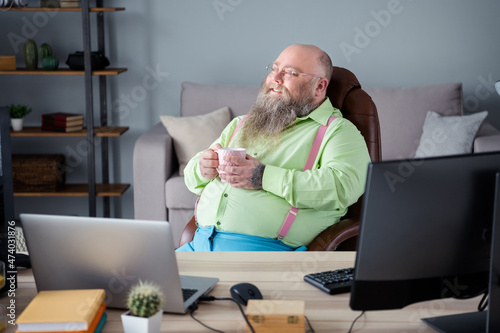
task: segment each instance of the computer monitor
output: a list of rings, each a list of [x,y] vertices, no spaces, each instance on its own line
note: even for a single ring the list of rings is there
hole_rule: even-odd
[[[487,318],[500,318],[499,265],[500,230],[492,237],[493,218],[500,225],[498,192],[500,187],[497,175],[500,171],[500,152],[491,153],[449,156],[423,159],[377,162],[370,164],[363,206],[350,305],[353,310],[374,310],[397,309],[416,302],[451,297],[466,298],[478,295],[490,289],[489,312],[479,312],[468,315],[455,315],[451,321],[440,318],[428,318],[423,321],[442,332],[454,332],[449,323],[460,323],[461,332],[500,332],[499,320],[488,320],[489,331],[486,330]],[[496,260],[490,260],[493,237],[496,247]],[[491,280],[489,275],[491,263],[494,268]],[[494,285],[489,288],[489,281]]]

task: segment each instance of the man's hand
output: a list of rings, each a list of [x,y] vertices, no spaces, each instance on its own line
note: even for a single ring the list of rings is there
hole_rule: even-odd
[[[257,190],[262,189],[262,181],[265,165],[255,158],[247,154],[245,158],[237,156],[226,156],[225,161],[235,164],[234,166],[226,165],[220,165],[219,167],[220,171],[225,171],[233,175],[223,174],[218,175],[220,178],[230,183],[231,186],[235,188],[241,188]]]
[[[199,160],[199,166],[203,177],[209,180],[215,178],[218,174],[217,168],[219,167],[218,155],[215,151],[223,146],[218,143],[213,146],[207,150],[202,153]]]

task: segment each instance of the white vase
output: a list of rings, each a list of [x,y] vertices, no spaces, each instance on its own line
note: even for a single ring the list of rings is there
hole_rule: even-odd
[[[11,118],[11,124],[13,131],[21,131],[23,128],[23,118]]]
[[[121,315],[122,325],[123,325],[124,333],[159,333],[162,319],[163,310],[159,310],[156,314],[152,316],[147,318],[131,315],[129,311]]]

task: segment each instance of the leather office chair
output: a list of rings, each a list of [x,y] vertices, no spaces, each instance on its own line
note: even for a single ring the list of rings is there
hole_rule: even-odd
[[[362,89],[360,84],[355,75],[347,69],[334,66],[332,78],[327,90],[327,95],[334,106],[341,110],[344,117],[352,122],[356,126],[363,136],[366,142],[372,162],[381,160],[381,143],[380,128],[377,110],[375,105],[370,96]],[[311,243],[308,248],[309,251],[325,251],[342,250],[347,251],[356,250],[357,241],[357,237],[359,230],[362,202],[362,196],[356,203],[350,206],[346,215],[337,223],[329,227],[319,234]],[[181,236],[179,246],[191,241],[197,228],[194,217],[193,217],[186,226]]]

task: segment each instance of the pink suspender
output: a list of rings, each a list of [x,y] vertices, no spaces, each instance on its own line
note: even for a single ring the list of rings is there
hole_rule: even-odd
[[[239,130],[241,127],[244,121],[248,118],[249,114],[246,114],[239,122],[234,130],[230,139],[228,142],[228,147],[229,145],[233,139],[235,135]]]
[[[304,167],[303,171],[309,170],[311,169],[319,151],[322,141],[327,129],[330,124],[337,116],[331,116],[328,121],[326,125],[321,125],[316,135],[314,140],[308,157]],[[279,232],[277,238],[280,240],[286,236],[292,225],[298,212],[298,208],[291,206],[291,207]],[[244,121],[248,116],[247,114],[238,124],[233,133],[229,141],[230,143],[233,138],[242,125]]]
[[[326,125],[321,125],[317,133],[312,145],[308,158],[304,167],[303,171],[310,170],[316,158],[324,136],[326,132],[327,128],[330,124],[338,116],[331,116],[328,121]],[[298,208],[291,206],[291,207],[279,232],[277,239],[281,240],[286,236],[292,225],[296,217],[298,212]]]

